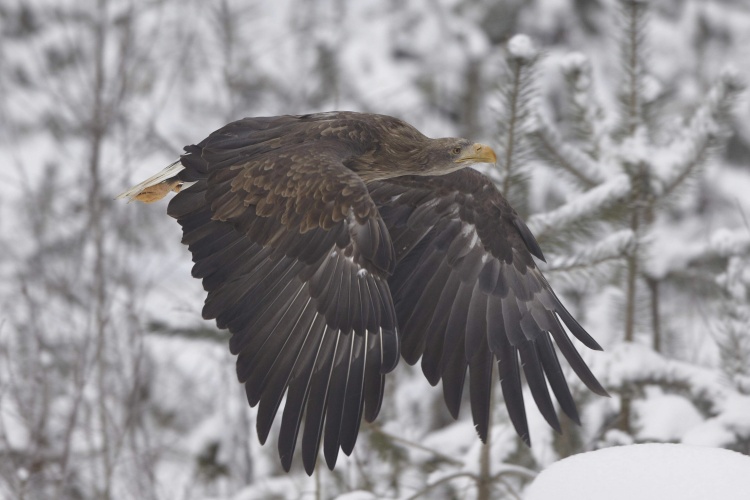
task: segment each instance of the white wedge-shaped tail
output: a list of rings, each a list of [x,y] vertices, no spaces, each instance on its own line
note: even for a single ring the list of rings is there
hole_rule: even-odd
[[[179,192],[183,188],[187,187],[193,183],[184,183],[177,178],[178,173],[186,168],[178,160],[167,167],[158,173],[133,187],[117,196],[116,199],[120,199],[127,198],[129,202],[136,200],[146,203],[151,203],[157,201],[165,196],[171,191]]]

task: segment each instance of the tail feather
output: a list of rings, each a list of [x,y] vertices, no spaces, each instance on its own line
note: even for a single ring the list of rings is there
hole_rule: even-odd
[[[185,169],[179,159],[158,173],[117,196],[116,199],[120,199],[127,198],[129,202],[136,200],[146,203],[152,203],[162,198],[171,191],[178,191],[193,183],[184,183],[178,178],[178,174]]]

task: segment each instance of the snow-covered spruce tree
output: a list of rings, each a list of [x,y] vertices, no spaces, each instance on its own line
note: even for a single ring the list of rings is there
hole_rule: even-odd
[[[620,0],[619,8],[622,78],[617,97],[618,111],[609,112],[595,99],[591,65],[583,54],[573,54],[564,59],[563,70],[566,78],[572,119],[572,139],[566,140],[542,111],[536,114],[535,126],[530,135],[536,154],[574,188],[573,200],[551,211],[531,217],[529,225],[546,247],[556,249],[566,244],[567,259],[551,258],[548,270],[559,278],[571,278],[576,272],[606,261],[621,262],[611,278],[623,294],[618,308],[622,313],[622,342],[646,342],[656,352],[665,352],[665,333],[679,330],[674,315],[667,317],[662,310],[675,310],[675,303],[690,295],[692,302],[705,304],[707,314],[725,295],[715,286],[716,268],[710,269],[703,260],[678,255],[687,242],[673,241],[680,236],[664,230],[695,213],[694,205],[685,206],[685,195],[690,196],[690,187],[725,138],[724,130],[736,97],[744,86],[733,72],[723,72],[691,117],[676,125],[661,113],[660,86],[649,69],[646,31],[648,2],[635,0]],[[607,387],[620,395],[619,416],[612,423],[627,435],[634,433],[631,417],[633,398],[642,393],[642,387],[623,378],[618,385]],[[697,274],[714,286],[684,287],[685,277]],[[723,256],[724,262],[748,250],[741,245],[735,245],[736,254]],[[664,254],[666,250],[674,258],[665,264]]]
[[[23,175],[24,193],[13,205],[17,213],[11,230],[3,232],[1,245],[12,251],[2,252],[10,267],[3,280],[13,291],[0,295],[2,318],[2,376],[3,416],[0,426],[0,453],[3,457],[0,473],[0,496],[10,498],[114,498],[126,492],[142,498],[155,498],[155,442],[147,427],[150,360],[137,324],[143,289],[126,270],[132,265],[127,249],[114,235],[128,225],[114,214],[103,190],[110,172],[111,139],[123,132],[124,108],[141,83],[135,68],[143,69],[143,54],[136,45],[134,19],[128,9],[103,0],[95,4],[56,11],[39,6],[18,6],[18,17],[25,20],[15,39],[4,40],[4,59],[15,73],[26,75],[10,92],[12,104],[4,116],[8,136],[21,144],[16,164],[7,164],[7,171],[17,170]],[[115,54],[108,51],[113,45],[121,50]]]
[[[532,103],[535,93],[535,74],[539,53],[528,36],[518,35],[509,40],[507,55],[505,61],[504,75],[498,87],[499,104],[496,111],[498,155],[497,169],[493,169],[490,173],[495,179],[501,191],[515,209],[522,214],[528,214],[528,198],[529,182],[528,161],[530,153],[529,140],[529,133],[531,122]]]
[[[722,299],[719,306],[720,315],[715,322],[714,328],[717,342],[720,350],[721,368],[735,389],[741,394],[750,395],[750,257],[750,228],[745,228],[745,234],[720,233],[714,240],[713,250],[721,257],[727,258],[726,270],[718,278],[716,282],[720,289]]]
[[[169,91],[168,62],[158,57],[171,46],[187,46],[159,14],[164,3],[138,9],[129,1],[99,0],[61,5],[55,1],[0,7],[5,29],[0,34],[0,56],[5,70],[0,78],[0,153],[6,167],[1,208],[12,216],[1,218],[0,245],[3,257],[0,267],[0,398],[0,498],[144,498],[165,498],[164,479],[173,485],[179,475],[163,464],[189,455],[175,447],[200,412],[209,412],[211,405],[185,404],[184,393],[196,398],[198,389],[178,390],[172,357],[144,325],[145,310],[160,278],[147,269],[166,269],[147,256],[164,252],[156,219],[141,210],[119,210],[113,199],[140,162],[162,148],[173,155],[177,147],[154,131],[153,123]],[[184,15],[184,6],[173,2],[173,11]],[[176,57],[174,65],[184,67],[185,57]],[[244,465],[240,459],[231,461],[236,470]]]

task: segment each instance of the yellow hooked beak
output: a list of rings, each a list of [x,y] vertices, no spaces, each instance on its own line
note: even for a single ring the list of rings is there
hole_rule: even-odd
[[[473,145],[463,151],[460,156],[453,160],[457,163],[469,162],[474,163],[496,163],[497,160],[496,155],[492,148],[486,145],[478,143],[474,143]]]

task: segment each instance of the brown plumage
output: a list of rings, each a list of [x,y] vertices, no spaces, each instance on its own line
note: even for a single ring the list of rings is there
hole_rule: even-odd
[[[491,148],[462,139],[429,139],[404,122],[389,116],[344,112],[243,119],[221,128],[197,145],[187,147],[179,162],[120,196],[148,201],[171,190],[180,191],[169,204],[168,213],[182,225],[184,242],[193,254],[193,276],[201,278],[208,294],[202,316],[231,331],[230,350],[237,355],[237,371],[251,406],[259,405],[256,430],[264,443],[283,397],[287,393],[278,445],[282,465],[288,471],[302,425],[302,460],[308,475],[314,470],[321,439],[327,464],[333,470],[340,449],[351,454],[362,416],[372,422],[381,408],[385,375],[396,367],[400,353],[410,365],[421,359],[423,372],[433,386],[442,380],[446,405],[457,418],[468,367],[472,416],[480,439],[487,439],[492,365],[497,360],[502,391],[513,425],[526,443],[530,443],[522,393],[521,371],[544,418],[559,432],[560,427],[547,387],[548,382],[563,411],[576,422],[580,421],[552,343],[552,339],[582,381],[595,393],[607,395],[574,348],[562,325],[592,350],[601,348],[563,307],[531,257],[544,258],[531,232],[487,177],[465,166],[496,160]]]

